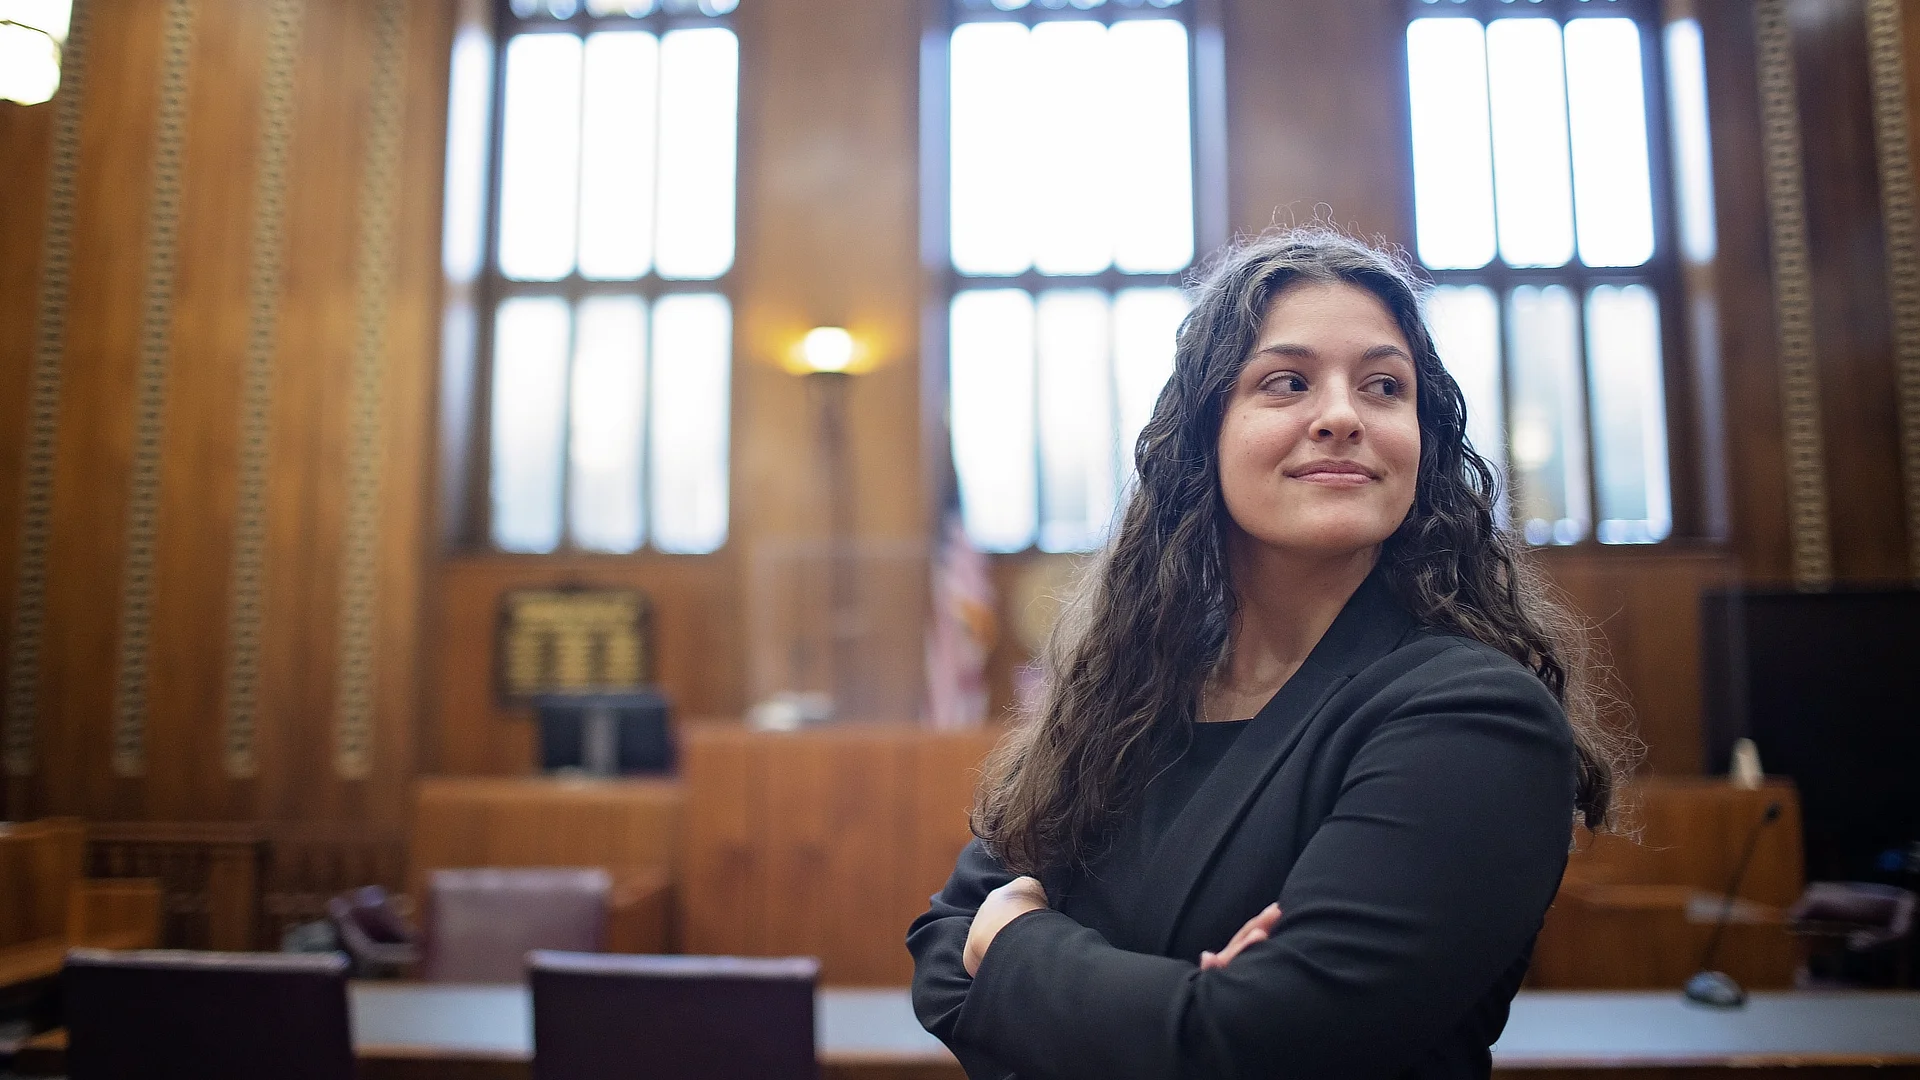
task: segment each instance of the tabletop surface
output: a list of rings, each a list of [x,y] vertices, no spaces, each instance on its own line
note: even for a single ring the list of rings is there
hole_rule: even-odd
[[[1565,1063],[1676,1064],[1694,1061],[1813,1059],[1873,1056],[1889,1060],[1920,1062],[1920,993],[1756,993],[1741,1010],[1717,1010],[1689,1003],[1676,992],[1613,992],[1523,992],[1516,998],[1506,1030],[1494,1049],[1495,1061],[1508,1065]],[[531,1002],[527,987],[358,981],[351,988],[353,1038],[362,1052],[525,1059],[531,1055]],[[816,1041],[822,1061],[882,1058],[899,1061],[951,1061],[945,1048],[917,1024],[906,989],[833,989],[820,991],[816,1013]]]

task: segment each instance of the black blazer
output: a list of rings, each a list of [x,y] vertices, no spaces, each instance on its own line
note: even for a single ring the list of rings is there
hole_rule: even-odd
[[[1131,873],[1040,875],[1059,908],[1021,915],[1001,930],[973,980],[960,959],[972,917],[986,893],[1012,877],[975,842],[962,853],[951,880],[909,931],[916,1014],[959,1057],[970,1076],[1112,1080],[1188,1077],[1484,1077],[1544,914],[1559,885],[1571,838],[1578,761],[1564,712],[1534,675],[1493,648],[1417,626],[1376,573],[1363,584],[1312,652],[1158,838],[1121,836],[1113,850],[1140,852]],[[1277,898],[1284,915],[1269,940],[1247,949],[1222,970],[1199,971],[1198,954],[1223,947],[1245,921]],[[1092,926],[1076,919],[1076,910],[1117,913]],[[1100,895],[1117,881],[1133,882],[1124,895]]]

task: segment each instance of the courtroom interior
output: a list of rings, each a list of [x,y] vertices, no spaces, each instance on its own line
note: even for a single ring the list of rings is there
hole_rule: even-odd
[[[1598,643],[1605,716],[1638,748],[1617,832],[1580,830],[1491,1066],[1497,1075],[1619,1080],[1920,1075],[1920,178],[1920,0],[0,0],[0,1078],[137,1076],[192,1046],[207,1077],[301,1059],[325,1077],[825,1076],[842,1080],[961,1080],[961,1064],[913,1017],[906,933],[967,846],[982,760],[1037,697],[1053,622],[1135,489],[1135,445],[1170,374],[1190,284],[1223,246],[1277,226],[1318,223],[1400,253],[1431,286],[1425,316],[1501,489],[1496,516]],[[1685,988],[1716,970],[1743,1001],[1716,1008]]]

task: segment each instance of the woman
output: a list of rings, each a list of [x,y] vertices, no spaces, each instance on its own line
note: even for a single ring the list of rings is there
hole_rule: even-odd
[[[1135,448],[1139,479],[1114,536],[1054,633],[1040,705],[989,759],[974,816],[976,834],[947,885],[909,931],[920,1020],[954,1050],[972,1078],[1483,1077],[1548,904],[1559,886],[1576,812],[1592,827],[1607,819],[1618,744],[1596,720],[1581,674],[1579,634],[1539,593],[1493,518],[1493,471],[1464,441],[1464,403],[1422,320],[1416,279],[1393,258],[1326,229],[1272,234],[1228,252],[1204,277],[1178,339],[1175,370]]]

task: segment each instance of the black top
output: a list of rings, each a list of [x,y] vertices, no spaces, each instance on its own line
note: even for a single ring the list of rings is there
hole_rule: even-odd
[[[1002,929],[973,980],[960,961],[971,917],[985,894],[1012,877],[975,842],[964,851],[950,881],[908,933],[915,960],[914,1003],[922,1023],[951,1047],[971,1076],[1105,1080],[1231,1077],[1483,1077],[1548,904],[1558,887],[1571,835],[1577,763],[1565,714],[1537,678],[1495,649],[1419,627],[1376,575],[1363,584],[1299,670],[1205,772],[1200,755],[1156,781],[1163,800],[1144,799],[1090,873],[1042,872],[1052,909],[1024,914]],[[1226,968],[1201,972],[1198,954],[1222,948],[1247,919],[1276,899],[1284,912],[1270,939],[1244,950]]]

